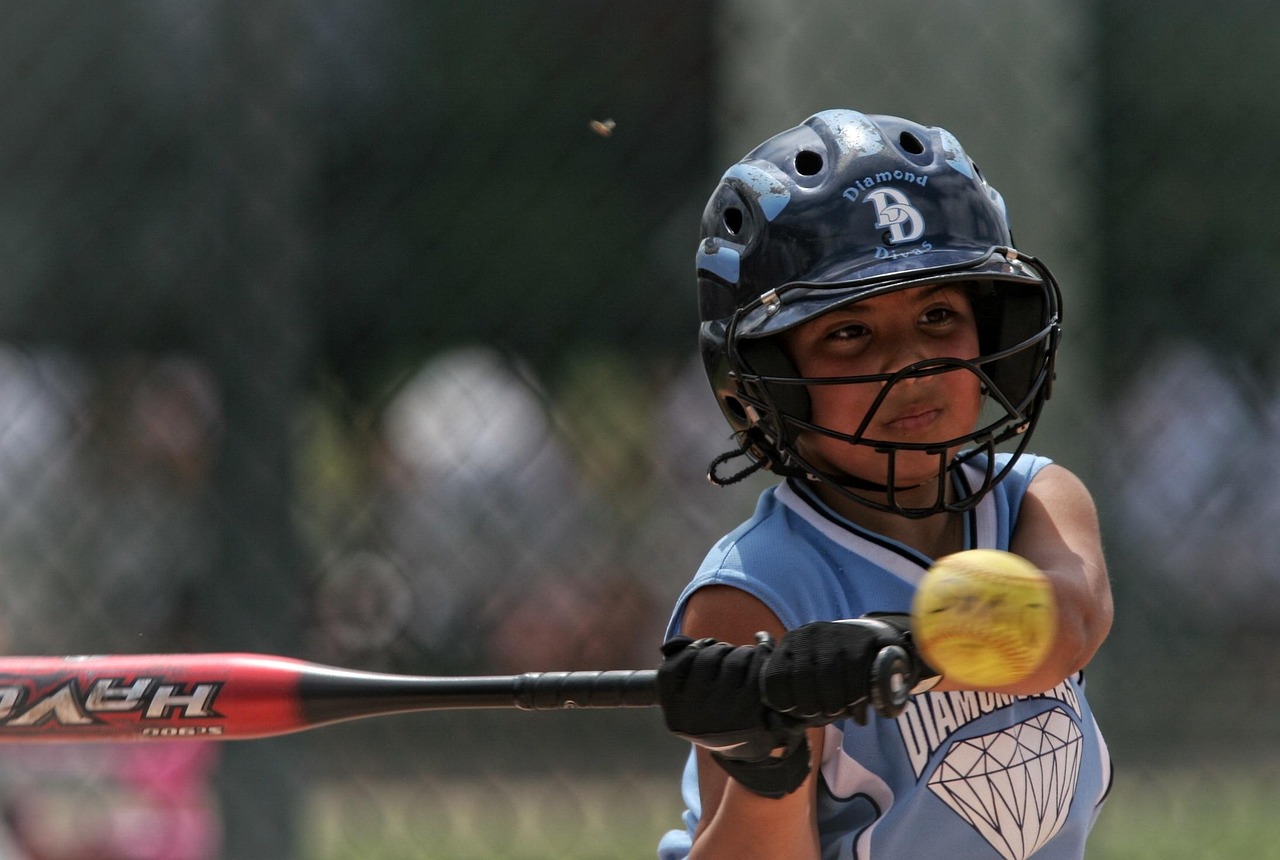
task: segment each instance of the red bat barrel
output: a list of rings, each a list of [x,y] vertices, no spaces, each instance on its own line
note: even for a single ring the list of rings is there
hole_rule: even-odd
[[[284,657],[233,653],[202,654],[0,658],[0,742],[145,739],[248,739],[284,734],[347,720],[385,714],[460,708],[517,708],[537,710],[583,707],[648,707],[656,704],[656,673],[650,670],[601,672],[550,672],[508,676],[440,677],[399,675],[342,669]]]

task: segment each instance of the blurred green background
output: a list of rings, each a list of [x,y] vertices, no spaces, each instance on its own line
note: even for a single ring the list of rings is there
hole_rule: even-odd
[[[0,639],[8,654],[260,649],[371,670],[447,673],[653,666],[666,612],[708,546],[749,512],[761,482],[715,491],[702,476],[729,440],[697,364],[692,258],[700,209],[723,169],[764,137],[835,105],[906,116],[954,131],[1008,201],[1019,246],[1049,262],[1065,288],[1067,333],[1055,396],[1032,446],[1086,477],[1102,509],[1117,602],[1116,629],[1090,672],[1091,696],[1117,762],[1117,785],[1096,829],[1091,858],[1276,857],[1280,754],[1272,714],[1280,698],[1280,553],[1277,238],[1280,6],[1047,0],[929,0],[908,5],[769,0],[439,2],[435,0],[0,0]],[[676,783],[685,748],[642,713],[416,715],[220,747],[0,749],[1,858],[647,857],[681,812]]]

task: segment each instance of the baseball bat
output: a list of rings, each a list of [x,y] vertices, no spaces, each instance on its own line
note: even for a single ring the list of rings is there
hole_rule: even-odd
[[[431,710],[494,708],[537,710],[657,706],[656,670],[537,672],[506,676],[437,677],[382,673],[339,668],[286,657],[244,653],[64,657],[0,657],[0,742],[138,740],[183,738],[213,740],[261,738],[292,733],[364,717]]]

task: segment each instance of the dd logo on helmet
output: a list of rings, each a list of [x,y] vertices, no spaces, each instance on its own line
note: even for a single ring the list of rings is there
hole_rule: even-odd
[[[866,193],[865,201],[874,205],[876,216],[875,227],[889,230],[889,243],[894,244],[915,241],[923,235],[925,226],[923,217],[918,209],[914,207],[902,192],[891,188],[878,188]]]

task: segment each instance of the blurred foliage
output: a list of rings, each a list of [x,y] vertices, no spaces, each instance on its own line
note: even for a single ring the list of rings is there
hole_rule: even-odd
[[[1209,16],[1195,3],[1161,4],[1158,15],[1148,3],[1097,3],[1102,86],[1098,156],[1106,167],[1097,210],[1096,241],[1101,244],[1100,271],[1106,298],[1098,323],[1104,331],[1106,379],[1122,382],[1149,353],[1153,341],[1186,339],[1209,346],[1225,358],[1241,359],[1273,382],[1280,371],[1272,330],[1280,308],[1274,273],[1280,269],[1280,247],[1273,228],[1280,215],[1277,168],[1263,153],[1280,134],[1280,116],[1268,83],[1275,78],[1280,39],[1280,11],[1266,3],[1230,4]]]
[[[0,331],[25,340],[56,340],[88,348],[207,348],[225,287],[284,260],[299,297],[264,323],[297,329],[320,365],[364,391],[448,343],[482,339],[552,366],[579,343],[658,355],[690,340],[682,324],[694,307],[686,273],[687,217],[710,152],[708,2],[617,6],[572,0],[506,3],[478,14],[466,5],[394,1],[273,3],[14,4],[0,66],[5,110],[0,113],[0,221],[10,272],[0,295]],[[268,241],[228,226],[272,221]],[[605,136],[590,126],[608,119],[613,130]]]

